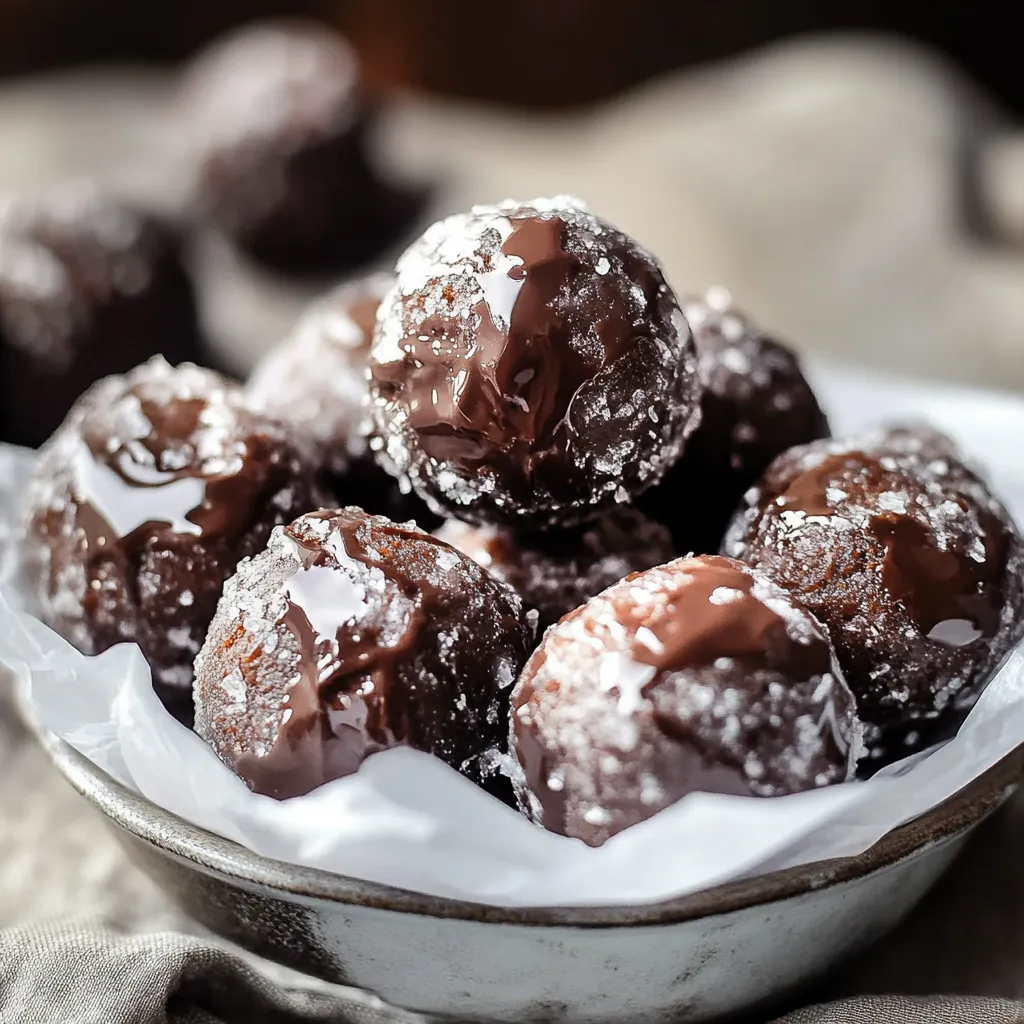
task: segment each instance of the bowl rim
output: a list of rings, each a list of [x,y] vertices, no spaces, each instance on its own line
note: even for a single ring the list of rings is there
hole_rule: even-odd
[[[30,720],[29,724],[61,775],[82,795],[125,832],[167,855],[206,873],[224,876],[242,887],[276,889],[295,897],[440,918],[473,920],[482,923],[596,928],[666,925],[748,909],[862,878],[966,832],[998,807],[1019,784],[1024,766],[1024,743],[939,806],[892,831],[859,856],[822,861],[729,882],[653,904],[571,906],[502,907],[436,896],[271,859],[189,822],[119,783],[60,737]]]

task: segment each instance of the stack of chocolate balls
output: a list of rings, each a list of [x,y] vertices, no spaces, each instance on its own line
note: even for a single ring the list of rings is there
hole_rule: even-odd
[[[842,782],[952,735],[1021,631],[1023,545],[1009,514],[942,435],[909,427],[836,441],[794,355],[734,310],[723,292],[679,301],[651,253],[574,200],[561,197],[477,208],[436,223],[400,257],[394,274],[348,283],[320,299],[242,389],[207,371],[152,362],[87,392],[43,452],[29,502],[27,549],[44,617],[86,652],[135,639],[152,662],[158,693],[214,750],[254,791],[285,799],[356,771],[366,756],[403,744],[430,753],[499,796],[509,769],[520,810],[546,829],[598,845],[695,791],[772,797]]]

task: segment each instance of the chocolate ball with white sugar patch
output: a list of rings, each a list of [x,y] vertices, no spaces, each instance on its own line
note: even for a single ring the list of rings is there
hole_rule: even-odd
[[[694,792],[771,797],[841,782],[851,777],[862,744],[854,703],[823,630],[808,611],[759,572],[723,556],[680,559],[628,577],[561,620],[547,635],[524,669],[513,695],[510,744],[521,773],[516,785],[524,811],[544,828],[597,846]]]
[[[233,572],[239,560],[264,548],[273,527],[322,502],[315,483],[315,462],[284,426],[246,408],[241,388],[213,372],[185,364],[174,369],[157,356],[125,376],[108,377],[86,392],[41,452],[27,496],[25,547],[26,566],[45,620],[85,654],[96,654],[120,642],[136,642],[151,665],[155,690],[169,710],[186,723],[191,722],[193,661],[204,639],[225,579]]]
[[[535,529],[575,525],[631,499],[661,478],[697,422],[700,388],[691,333],[656,260],[632,239],[594,215],[575,199],[557,197],[477,207],[434,224],[398,261],[396,287],[383,299],[371,358],[371,410],[377,455],[394,474],[405,477],[436,512],[469,522]]]
[[[348,508],[310,513],[274,533],[266,550],[242,564],[227,585],[196,667],[196,731],[254,791],[281,799],[305,793],[324,783],[354,773],[368,756],[401,745],[431,753],[486,789],[494,784],[507,730],[509,693],[531,645],[518,595],[469,558],[418,529]]]
[[[867,729],[868,754],[862,767],[867,772],[952,735],[974,705],[996,666],[1024,630],[1024,545],[1013,519],[976,472],[964,464],[951,440],[933,431],[915,428],[876,432],[846,440],[820,441],[787,452],[771,465],[728,531],[723,550],[763,571],[808,607],[828,630]]]

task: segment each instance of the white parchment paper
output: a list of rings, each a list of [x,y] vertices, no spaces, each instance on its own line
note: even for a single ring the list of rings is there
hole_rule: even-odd
[[[355,776],[333,782],[305,796],[281,802],[251,793],[200,740],[166,713],[152,691],[148,668],[137,647],[122,645],[94,658],[81,655],[23,609],[12,557],[7,557],[0,593],[0,663],[9,669],[30,713],[115,778],[166,809],[269,857],[432,894],[501,905],[592,905],[658,901],[735,878],[830,857],[859,854],[893,828],[945,800],[1024,741],[1024,648],[1006,660],[955,739],[925,756],[895,765],[874,779],[775,799],[694,794],[596,849],[540,830],[429,755],[399,748],[370,758]],[[1001,395],[908,383],[841,370],[811,367],[837,435],[885,421],[925,419],[955,436],[968,458],[981,463],[1019,521],[1024,521],[1024,461],[1017,450],[1024,433],[1024,401]],[[7,548],[32,454],[0,445],[0,549]]]

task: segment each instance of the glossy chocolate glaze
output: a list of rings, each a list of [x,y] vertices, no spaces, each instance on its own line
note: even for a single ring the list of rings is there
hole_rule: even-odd
[[[319,501],[312,462],[279,425],[244,408],[240,389],[212,372],[185,365],[175,370],[155,359],[122,378],[108,378],[86,394],[42,453],[28,503],[28,558],[46,619],[86,653],[95,653],[124,640],[136,640],[151,663],[156,689],[171,711],[187,721],[191,718],[191,663],[203,639],[223,583],[239,559],[263,547],[272,527]]]
[[[101,377],[128,371],[141,360],[159,352],[174,362],[200,359],[203,349],[192,284],[183,266],[175,232],[156,217],[86,185],[66,185],[35,194],[0,199],[0,440],[38,448],[59,426],[80,394]]]
[[[334,504],[358,506],[373,514],[384,515],[397,522],[413,521],[428,530],[441,522],[415,494],[403,492],[400,483],[377,464],[366,443],[367,359],[380,299],[393,284],[393,275],[378,273],[343,284],[313,303],[301,317],[290,335],[264,358],[246,385],[247,398],[254,407],[286,423],[315,449],[323,471],[323,483]]]
[[[828,628],[869,730],[873,767],[952,733],[976,700],[992,670],[1022,630],[1021,541],[1014,523],[980,478],[961,462],[950,441],[934,434],[901,430],[848,441],[809,445],[784,455],[770,468],[747,509],[736,517],[725,549],[758,566],[805,602]]]
[[[695,791],[767,796],[799,791],[848,779],[861,747],[853,699],[837,668],[831,646],[810,614],[764,577],[737,562],[716,555],[680,560],[628,577],[557,623],[530,659],[513,696],[511,745],[521,767],[520,795],[527,812],[547,828],[596,845]]]
[[[701,298],[683,299],[682,309],[693,331],[704,389],[701,401],[701,423],[687,442],[685,450],[660,483],[639,497],[639,508],[670,528],[680,551],[716,552],[730,519],[746,491],[778,455],[792,447],[830,436],[829,425],[793,351],[764,333],[751,320],[732,306],[730,297],[721,289],[713,289]]]
[[[570,530],[523,533],[500,527],[479,527],[451,520],[436,534],[508,583],[521,595],[525,609],[536,613],[537,637],[561,617],[631,573],[670,561],[677,555],[668,531],[633,509],[624,508],[613,511],[586,526]]]
[[[382,458],[404,474],[433,506],[463,519],[545,527],[592,516],[650,485],[677,454],[691,426],[698,389],[690,334],[656,261],[632,241],[566,198],[480,208],[436,224],[399,260],[397,288],[384,300],[371,361],[373,410]]]
[[[478,319],[473,356],[453,374],[447,362],[430,361],[410,370],[404,360],[391,377],[388,367],[379,367],[375,376],[387,387],[401,385],[409,405],[409,424],[417,431],[427,455],[454,462],[471,474],[485,464],[489,452],[499,450],[525,478],[554,446],[556,430],[564,420],[571,400],[582,385],[622,356],[633,337],[631,315],[618,287],[604,288],[589,296],[585,312],[600,346],[592,352],[577,351],[570,342],[582,326],[561,300],[583,269],[581,256],[567,250],[567,223],[558,216],[510,216],[511,232],[499,251],[510,265],[503,280],[486,288],[484,281],[502,272],[488,269],[477,275],[485,297],[474,304],[473,315]],[[450,320],[436,314],[425,319],[417,329],[428,346],[444,346],[454,328]],[[655,269],[638,262],[629,275],[651,301],[664,283]]]
[[[493,756],[506,733],[508,691],[529,650],[529,637],[515,593],[446,544],[421,532],[351,508],[310,513],[275,535],[268,550],[242,568],[229,584],[197,666],[197,730],[254,791],[281,798],[299,795],[333,779],[353,773],[368,755],[405,744],[436,755],[477,782],[484,783],[495,770]]]

